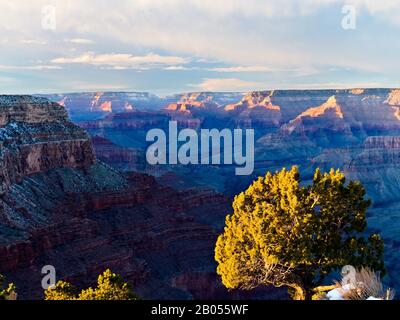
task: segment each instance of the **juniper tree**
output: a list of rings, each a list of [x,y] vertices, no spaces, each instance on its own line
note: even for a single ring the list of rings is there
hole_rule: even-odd
[[[366,212],[372,201],[365,198],[366,193],[364,187],[357,181],[346,182],[344,174],[338,170],[324,173],[316,169],[311,186],[302,186],[297,166],[289,170],[284,169],[274,174],[268,173],[263,177],[259,177],[248,189],[235,197],[233,204],[233,213],[227,217],[224,231],[217,240],[215,251],[215,258],[218,264],[217,272],[222,278],[223,284],[228,288],[252,289],[261,285],[287,286],[294,299],[310,299],[314,293],[324,289],[321,285],[326,276],[334,270],[348,265],[369,267],[376,271],[384,272],[383,253],[383,241],[377,233],[366,237]]]

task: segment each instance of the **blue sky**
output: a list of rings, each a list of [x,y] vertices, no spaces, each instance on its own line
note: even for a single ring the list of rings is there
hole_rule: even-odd
[[[174,92],[193,91],[245,91],[262,89],[372,87],[400,87],[400,40],[400,0],[165,0],[69,0],[13,0],[0,0],[0,93],[35,93],[89,91],[149,91],[163,95]],[[356,15],[355,29],[344,29],[341,22],[349,12],[342,13],[344,5],[352,6]]]

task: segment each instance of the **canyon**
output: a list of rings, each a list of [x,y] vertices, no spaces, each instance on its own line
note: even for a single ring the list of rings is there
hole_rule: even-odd
[[[385,242],[385,258],[388,271],[385,282],[399,290],[400,286],[399,252],[400,240],[400,89],[371,89],[327,90],[275,90],[222,93],[200,92],[178,94],[162,98],[149,93],[123,92],[58,94],[31,96],[0,96],[0,192],[0,271],[17,284],[21,298],[42,298],[40,267],[49,264],[56,266],[57,277],[82,285],[91,285],[99,273],[107,267],[124,276],[133,286],[136,292],[144,298],[175,299],[255,298],[281,299],[287,297],[284,289],[260,288],[251,292],[226,291],[216,275],[213,255],[216,238],[223,228],[226,214],[231,212],[231,203],[234,196],[245,189],[257,176],[297,164],[304,178],[309,182],[316,167],[329,171],[331,167],[343,169],[348,179],[357,179],[363,183],[373,204],[368,213],[369,232],[381,232]],[[146,160],[146,151],[150,143],[146,141],[147,131],[157,128],[168,132],[169,121],[176,121],[178,129],[253,129],[255,134],[255,159],[253,175],[236,176],[234,165],[150,165]]]
[[[367,89],[293,90],[274,90],[228,93],[193,92],[166,97],[156,108],[126,111],[107,115],[100,119],[74,119],[75,123],[86,130],[93,137],[100,137],[108,141],[117,153],[123,150],[136,154],[138,162],[131,166],[114,159],[104,161],[124,171],[134,170],[154,176],[162,183],[174,188],[209,188],[231,199],[246,188],[252,180],[268,171],[274,171],[297,164],[304,178],[309,182],[315,169],[328,170],[333,167],[344,171],[348,179],[357,179],[363,183],[373,204],[367,213],[370,230],[382,233],[386,246],[386,262],[389,272],[384,281],[396,288],[400,288],[400,271],[399,267],[400,257],[397,253],[400,241],[400,204],[398,196],[400,189],[399,150],[400,124],[400,89],[371,88]],[[195,130],[208,129],[255,129],[255,166],[253,175],[237,177],[232,166],[222,165],[199,166],[193,165],[162,165],[148,166],[144,154],[148,146],[145,142],[145,133],[154,128],[159,128],[168,132],[168,121],[177,121],[179,129],[190,128]],[[95,146],[98,156],[102,158],[101,149]]]
[[[135,172],[121,172],[98,160],[92,145],[101,145],[112,153],[112,144],[101,138],[92,138],[82,129],[70,121],[64,108],[43,98],[24,96],[0,96],[0,109],[4,120],[1,129],[1,175],[2,191],[0,201],[0,272],[16,284],[20,299],[43,299],[43,291],[41,287],[42,267],[49,264],[55,267],[58,279],[70,281],[79,286],[91,285],[99,273],[108,268],[122,275],[133,287],[136,293],[146,299],[198,299],[255,297],[246,293],[226,290],[216,276],[213,249],[218,233],[222,230],[224,218],[229,209],[229,200],[223,195],[208,188],[175,189],[158,182],[153,176]],[[283,292],[266,289],[259,292],[260,297],[282,297]]]

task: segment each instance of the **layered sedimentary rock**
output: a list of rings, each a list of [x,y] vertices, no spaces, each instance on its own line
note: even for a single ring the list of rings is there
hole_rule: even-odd
[[[400,149],[400,137],[398,136],[371,136],[366,139],[364,143],[365,148],[369,149],[373,149],[377,148],[382,149]]]
[[[281,111],[280,106],[273,104],[271,98],[273,92],[265,91],[267,92],[251,92],[246,95],[237,103],[226,105],[223,109],[231,114],[229,115],[235,117],[235,121],[238,127],[251,128],[260,126],[277,127],[281,124]]]
[[[228,104],[234,103],[242,98],[244,94],[236,92],[231,93],[217,92],[190,92],[188,93],[179,94],[167,97],[165,100],[172,106],[175,104],[187,104],[199,107],[203,107],[214,108],[223,107]]]
[[[55,103],[53,103],[44,98],[25,96],[10,96],[4,95],[0,97],[0,126],[3,126],[11,122],[23,122],[31,124],[56,121],[65,121],[67,118],[67,112],[63,107]]]
[[[145,152],[141,149],[129,148],[124,148],[113,143],[109,140],[105,138],[98,136],[94,136],[92,139],[92,143],[95,150],[96,156],[98,159],[111,165],[112,167],[124,170],[144,170],[146,166]]]
[[[0,175],[1,191],[5,192],[10,185],[21,181],[24,177],[47,170],[64,167],[77,168],[94,164],[95,158],[89,136],[80,128],[68,121],[65,109],[61,106],[41,98],[36,98],[25,96],[0,96]]]

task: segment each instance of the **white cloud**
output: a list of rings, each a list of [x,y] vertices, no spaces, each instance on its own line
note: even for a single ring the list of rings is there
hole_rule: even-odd
[[[235,67],[224,67],[210,68],[209,71],[218,72],[224,72],[228,73],[237,72],[237,73],[244,72],[269,72],[273,71],[273,69],[268,67],[262,66],[237,66]]]
[[[70,39],[65,39],[64,41],[69,43],[76,44],[83,44],[81,45],[88,44],[95,44],[95,41],[89,39],[79,38],[74,38]]]
[[[141,56],[136,56],[129,54],[120,54],[116,53],[108,54],[97,54],[89,52],[75,57],[59,57],[51,60],[52,63],[57,64],[85,64],[97,66],[104,66],[119,70],[124,69],[144,69],[155,68],[165,66],[174,66],[187,63],[185,58],[174,56],[163,56],[151,53]]]
[[[373,16],[381,18],[383,20],[396,25],[400,25],[400,1],[396,0],[349,0],[348,3],[354,5],[359,8],[364,8]]]
[[[47,41],[39,39],[22,39],[18,41],[20,42],[19,43],[23,44],[32,45],[46,45],[47,43]]]
[[[191,87],[199,88],[203,91],[243,91],[256,90],[265,88],[265,86],[259,82],[245,81],[240,79],[234,78],[208,78],[203,80],[200,84],[191,85]]]
[[[341,4],[352,3],[365,9],[371,14],[392,21],[399,17],[400,1],[396,0],[250,0],[243,1],[231,0],[134,0],[120,0],[117,5],[107,1],[98,2],[94,11],[92,0],[82,0],[78,2],[53,0],[52,5],[56,8],[57,28],[54,32],[46,34],[65,36],[77,44],[83,44],[88,37],[98,38],[97,43],[102,42],[102,51],[105,52],[116,43],[166,51],[209,59],[217,59],[229,64],[246,65],[250,62],[259,65],[263,65],[285,67],[289,62],[296,65],[309,64],[316,61],[322,64],[330,63],[334,58],[336,63],[340,65],[362,64],[363,66],[376,65],[376,61],[370,62],[367,57],[356,59],[355,54],[337,55],[337,48],[347,43],[335,45],[329,41],[333,26],[326,25],[322,16],[318,22],[302,20],[304,16],[317,19],[321,9],[332,7],[332,15],[338,15],[337,28],[340,32]],[[48,0],[37,0],[28,2],[23,0],[14,0],[12,4],[6,1],[0,1],[0,33],[10,31],[36,36],[43,33],[40,22],[42,18],[40,8],[48,4]],[[309,22],[311,35],[304,34],[300,37],[296,36],[299,22],[303,26]],[[316,29],[322,37],[326,32],[323,42],[315,33]],[[343,33],[341,40],[345,40],[347,35]]]

